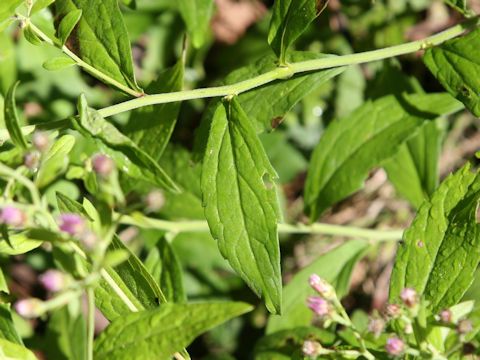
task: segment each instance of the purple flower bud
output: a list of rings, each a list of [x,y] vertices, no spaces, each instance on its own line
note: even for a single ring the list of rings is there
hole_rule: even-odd
[[[441,321],[445,323],[450,323],[452,319],[452,315],[451,311],[447,309],[443,309],[440,313],[439,316]]]
[[[309,279],[309,283],[312,288],[325,298],[328,299],[332,299],[334,296],[335,292],[333,288],[329,283],[322,279],[316,274],[312,274]]]
[[[107,156],[102,154],[97,154],[93,156],[92,161],[93,168],[96,173],[104,177],[106,177],[110,175],[114,168],[114,164],[112,160]]]
[[[23,317],[28,318],[33,318],[38,316],[42,314],[44,309],[43,303],[40,299],[34,298],[30,298],[28,299],[24,299],[16,302],[13,307],[18,314]]]
[[[308,357],[312,357],[317,356],[322,348],[321,344],[317,342],[308,340],[305,340],[303,344],[302,349],[303,355]]]
[[[372,318],[369,320],[368,327],[368,331],[372,333],[377,336],[382,333],[385,328],[385,323],[383,319],[379,318]]]
[[[36,131],[33,135],[32,141],[35,148],[42,153],[49,149],[49,141],[48,137],[45,132],[41,131]]]
[[[26,221],[26,217],[24,213],[20,210],[15,207],[11,206],[7,206],[3,208],[2,207],[0,218],[1,222],[11,226],[18,227],[22,226],[25,222]]]
[[[65,275],[61,272],[57,270],[48,270],[48,271],[41,275],[40,277],[40,281],[44,287],[48,290],[52,292],[57,292],[61,290],[65,287],[67,283],[67,279]]]
[[[33,152],[28,152],[23,158],[23,162],[26,167],[33,170],[38,168],[40,159],[39,153],[35,151],[31,151]]]
[[[385,315],[389,318],[397,318],[400,314],[400,306],[397,304],[387,304],[385,307]]]
[[[473,329],[473,324],[471,320],[472,319],[466,319],[460,320],[457,325],[457,329],[458,333],[462,334],[466,334],[470,333]]]
[[[313,296],[309,296],[307,299],[308,303],[306,304],[311,310],[317,314],[322,317],[328,317],[330,316],[331,308],[330,304],[324,299],[320,297]]]
[[[159,190],[156,189],[151,191],[147,194],[145,201],[147,205],[149,211],[158,211],[165,203],[165,198],[163,192]]]
[[[416,291],[411,287],[409,287],[403,289],[400,296],[401,299],[407,307],[414,307],[418,302],[418,295]]]
[[[389,354],[393,356],[398,356],[402,354],[404,350],[405,345],[402,339],[396,337],[392,337],[387,340],[387,342],[385,347],[388,354]]]
[[[65,213],[60,216],[60,220],[61,222],[60,226],[60,230],[68,233],[71,235],[79,234],[80,233],[84,230],[85,226],[85,221],[80,215],[72,213]]]

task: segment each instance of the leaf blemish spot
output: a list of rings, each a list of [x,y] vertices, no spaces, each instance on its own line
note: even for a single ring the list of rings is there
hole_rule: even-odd
[[[417,245],[419,248],[423,248],[424,244],[422,241],[418,241],[417,244]]]

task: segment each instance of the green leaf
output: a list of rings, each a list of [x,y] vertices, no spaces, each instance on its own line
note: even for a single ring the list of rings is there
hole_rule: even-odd
[[[33,30],[30,25],[31,24],[27,24],[23,29],[23,33],[26,40],[32,44],[37,46],[42,44],[42,41]]]
[[[306,298],[314,293],[309,284],[309,277],[315,273],[330,283],[337,289],[337,293],[339,297],[345,295],[348,291],[349,280],[354,266],[370,247],[367,242],[359,240],[350,240],[344,244],[325,254],[320,256],[312,263],[297,273],[289,283],[285,286],[283,291],[284,303],[284,315],[279,316],[275,315],[271,315],[268,321],[266,333],[270,334],[281,330],[293,328],[300,326],[309,326],[313,315],[312,311],[305,305]],[[339,286],[343,290],[339,291]]]
[[[42,67],[47,70],[52,71],[56,71],[76,64],[77,63],[73,60],[69,58],[65,57],[59,57],[57,58],[53,58],[46,61],[42,64]]]
[[[10,35],[4,32],[2,34],[0,31],[0,52],[2,55],[0,58],[0,93],[5,95],[10,87],[15,81],[17,77],[17,71],[15,51],[14,44],[12,40]],[[3,112],[2,107],[4,106],[0,106],[0,111]]]
[[[430,302],[429,306],[434,313],[443,308],[447,308],[457,303],[473,281],[473,275],[480,260],[480,254],[477,250],[480,244],[480,227],[476,220],[476,211],[480,197],[480,177],[470,171],[468,162],[461,170],[445,179],[429,201],[424,202],[409,229],[405,231],[402,242],[398,248],[390,286],[390,301],[396,301],[404,287],[414,287],[416,291]]]
[[[477,75],[480,71],[480,28],[477,27],[468,34],[460,38],[447,41],[440,45],[426,50],[423,60],[429,69],[449,93],[465,104],[465,105],[476,117],[480,116],[480,79]]]
[[[25,233],[19,233],[17,234],[10,234],[9,239],[12,246],[9,245],[7,241],[2,238],[0,242],[0,254],[11,255],[18,255],[23,254],[32,250],[38,247],[42,244],[42,241],[31,239],[27,237]]]
[[[79,122],[75,122],[81,132],[86,133],[102,142],[105,146],[112,150],[109,153],[116,162],[119,169],[131,176],[142,180],[146,180],[173,192],[179,192],[178,187],[152,157],[139,148],[131,139],[124,135],[112,124],[107,121],[96,111],[88,107],[85,96],[82,94],[79,99],[78,110],[80,117]]]
[[[112,322],[105,331],[101,333],[94,343],[94,356],[96,360],[114,359],[118,360],[138,358],[151,359],[167,359],[172,355],[188,345],[199,335],[211,328],[233,317],[238,316],[252,309],[251,305],[238,302],[217,303],[175,304],[165,304],[155,310],[143,311],[126,315]]]
[[[59,210],[61,211],[59,212],[70,213],[76,213],[82,215],[91,221],[93,221],[93,220],[89,215],[85,209],[81,204],[65,195],[57,191],[55,193]]]
[[[168,241],[163,236],[157,243],[155,247],[151,249],[145,261],[145,266],[160,285],[160,287],[165,295],[167,302],[185,303],[187,299],[183,285],[183,281],[182,268],[178,258]]]
[[[272,167],[252,126],[236,99],[234,97],[231,102],[219,104],[213,118],[203,165],[201,183],[205,213],[212,235],[217,240],[220,251],[236,271],[257,295],[263,295],[267,307],[270,312],[281,313],[281,289],[280,256],[277,229],[277,224],[281,218],[274,179],[278,176]]]
[[[444,2],[455,9],[463,14],[467,14],[474,13],[468,10],[467,9],[467,0],[443,0]]]
[[[137,91],[141,91],[137,85],[134,74],[131,46],[126,26],[116,0],[56,0],[56,14],[60,19],[73,11],[82,10],[82,16],[76,27],[75,31],[71,33],[66,46],[88,64],[116,81]],[[99,76],[92,73],[93,76]]]
[[[53,313],[47,325],[47,336],[49,340],[48,354],[53,358],[60,360],[84,360],[87,358],[86,349],[86,325],[85,316],[78,309],[72,310],[69,306],[65,306]]]
[[[71,135],[64,135],[55,142],[46,155],[37,174],[35,181],[36,185],[41,188],[49,184],[59,176],[59,173],[63,172],[67,166],[69,161],[68,156],[72,149],[75,143],[75,137]]]
[[[188,34],[191,38],[195,48],[201,47],[205,42],[209,24],[212,13],[214,1],[212,0],[178,0],[177,3],[178,9],[186,25]]]
[[[254,348],[254,360],[269,360],[273,359],[278,360],[289,360],[293,358],[292,355],[297,352],[302,348],[304,341],[308,340],[320,342],[323,346],[332,346],[335,339],[335,334],[326,330],[313,327],[298,327],[281,331],[262,337],[256,344]]]
[[[19,118],[17,113],[15,97],[15,93],[19,83],[18,81],[11,86],[6,96],[5,100],[4,109],[4,113],[5,123],[9,133],[10,138],[15,145],[24,149],[28,148],[27,147],[27,142],[21,130],[19,122]]]
[[[79,21],[82,15],[82,10],[77,9],[67,13],[61,20],[58,26],[57,31],[57,35],[59,39],[62,46],[65,44],[68,38]]]
[[[268,42],[279,58],[280,64],[284,64],[286,59],[286,53],[288,48],[306,29],[313,20],[321,13],[328,3],[328,0],[276,0],[272,10],[272,17],[268,37]]]
[[[397,152],[401,144],[410,138],[427,119],[434,119],[441,115],[458,111],[462,107],[447,94],[413,94],[401,96],[387,96],[379,99],[374,102],[368,102],[348,116],[330,124],[314,151],[311,159],[305,187],[305,200],[306,210],[312,221],[318,218],[324,210],[361,188],[371,168],[392,156]]]
[[[23,346],[19,344],[11,342],[5,339],[0,338],[0,350],[3,357],[9,360],[37,360],[37,358],[30,350]]]
[[[181,102],[175,102],[143,107],[133,111],[126,128],[126,135],[130,137],[141,149],[147,153],[154,159],[158,161],[170,139],[172,133],[174,129],[180,108]],[[147,93],[163,93],[183,90],[183,71],[184,65],[181,59],[173,67],[162,72],[156,80],[147,89]]]
[[[45,8],[54,2],[56,0],[36,0],[30,12],[31,15],[35,14],[41,10]]]
[[[22,340],[18,334],[12,319],[11,311],[9,306],[0,303],[0,338],[4,339],[16,344],[23,345]]]
[[[3,0],[1,1],[0,2],[0,23],[1,23],[6,20],[11,16],[14,15],[15,10],[19,5],[25,1],[26,0]]]
[[[382,164],[387,172],[389,179],[400,194],[409,200],[417,210],[425,199],[429,199],[431,194],[433,193],[438,185],[439,174],[438,173],[438,161],[444,136],[446,131],[445,123],[437,120],[427,123],[421,127],[417,135],[410,139],[400,147],[399,152]]]

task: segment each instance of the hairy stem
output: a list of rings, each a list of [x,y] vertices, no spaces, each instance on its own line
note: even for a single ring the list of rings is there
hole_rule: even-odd
[[[452,27],[428,38],[382,49],[348,55],[332,57],[293,63],[283,67],[279,67],[273,70],[253,78],[229,85],[214,87],[167,93],[148,95],[104,108],[98,111],[103,117],[107,117],[141,107],[156,104],[190,100],[200,98],[205,98],[225,96],[233,96],[261,86],[276,80],[288,78],[296,74],[300,73],[375,61],[419,51],[437,45],[462,34],[469,28],[475,25],[479,22],[479,17],[475,17],[463,23]]]

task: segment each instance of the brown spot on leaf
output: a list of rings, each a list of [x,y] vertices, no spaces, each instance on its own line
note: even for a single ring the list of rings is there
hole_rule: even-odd
[[[283,121],[284,120],[284,116],[278,116],[280,117],[276,117],[271,120],[271,125],[272,129],[276,129]]]
[[[329,0],[317,0],[316,3],[316,16],[317,16],[325,9],[328,4]]]

